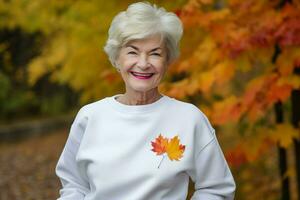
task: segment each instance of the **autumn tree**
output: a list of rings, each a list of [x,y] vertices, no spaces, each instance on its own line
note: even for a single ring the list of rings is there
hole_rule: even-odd
[[[299,109],[299,103],[295,99],[299,99],[300,77],[298,72],[300,67],[300,5],[298,1],[286,1],[282,0],[268,1],[247,0],[243,1],[233,0],[224,1],[202,0],[191,0],[181,9],[176,11],[184,23],[186,32],[192,32],[195,36],[187,39],[190,45],[184,53],[184,57],[173,67],[172,74],[162,88],[167,93],[178,98],[194,101],[209,117],[215,125],[223,126],[227,124],[232,124],[236,125],[235,134],[243,137],[226,155],[231,164],[236,165],[247,162],[254,162],[271,147],[278,145],[281,153],[281,165],[283,184],[283,199],[289,199],[288,185],[286,181],[288,176],[285,161],[285,149],[295,143],[296,167],[298,174],[298,192],[300,183],[299,146],[299,116],[294,118],[292,125],[288,119],[283,120],[283,110],[288,115],[294,115]],[[294,97],[291,106],[290,99],[292,93],[299,97]]]

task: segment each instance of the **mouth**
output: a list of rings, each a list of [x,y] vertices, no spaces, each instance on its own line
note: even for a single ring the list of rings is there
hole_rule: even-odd
[[[144,73],[132,72],[133,71],[129,72],[136,78],[141,79],[149,79],[155,74],[153,73]]]

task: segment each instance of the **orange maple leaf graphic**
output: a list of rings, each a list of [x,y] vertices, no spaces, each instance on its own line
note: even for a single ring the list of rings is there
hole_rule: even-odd
[[[159,155],[160,155],[166,152],[166,148],[168,144],[168,139],[163,137],[161,134],[155,139],[155,142],[151,142],[151,143],[153,147],[152,151],[156,152],[158,156]]]
[[[185,145],[180,144],[180,142],[178,138],[178,136],[176,136],[169,140],[170,139],[163,137],[161,134],[155,139],[156,140],[151,142],[153,149],[150,149],[154,152],[156,152],[156,155],[163,155],[163,157],[159,164],[158,169],[166,154],[168,156],[171,161],[175,160],[179,161],[180,158],[182,158],[184,150],[185,150]]]

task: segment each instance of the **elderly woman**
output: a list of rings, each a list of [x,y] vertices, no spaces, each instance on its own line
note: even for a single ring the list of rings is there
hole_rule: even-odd
[[[182,33],[182,24],[176,15],[148,3],[134,3],[125,11],[120,13],[113,19],[109,32],[109,36],[104,50],[108,55],[112,65],[116,67],[125,82],[127,92],[102,99],[84,106],[79,110],[73,123],[65,146],[56,167],[56,173],[62,182],[59,200],[183,200],[187,199],[189,176],[195,184],[195,190],[192,200],[229,200],[234,199],[235,183],[218,142],[213,128],[206,117],[197,107],[192,104],[169,97],[159,92],[158,87],[169,66],[178,56],[178,46]]]

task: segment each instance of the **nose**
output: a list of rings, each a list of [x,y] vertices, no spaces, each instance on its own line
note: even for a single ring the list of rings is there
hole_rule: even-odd
[[[148,60],[146,55],[140,55],[138,59],[137,66],[142,69],[146,69],[148,66]]]

